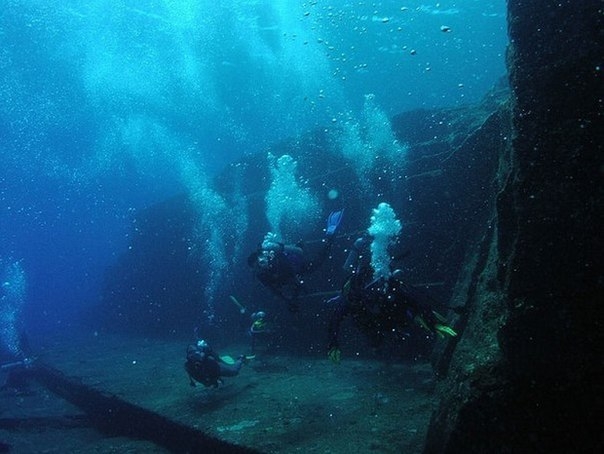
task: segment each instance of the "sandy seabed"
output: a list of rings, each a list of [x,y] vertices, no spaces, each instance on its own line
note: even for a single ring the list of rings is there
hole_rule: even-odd
[[[377,452],[384,453],[420,453],[422,449],[430,416],[435,404],[433,393],[434,377],[428,363],[389,364],[379,361],[345,358],[338,366],[323,358],[289,356],[262,350],[246,364],[237,377],[226,378],[220,388],[191,387],[183,366],[187,344],[97,335],[77,342],[58,340],[43,349],[38,359],[87,385],[220,439],[266,453],[298,452],[311,453]],[[55,395],[35,381],[22,390],[4,389],[0,394],[0,441],[6,445],[0,452],[25,453],[159,453],[178,451],[144,440],[110,436],[97,430],[83,411]],[[236,355],[246,347],[234,346],[220,350],[221,354]]]

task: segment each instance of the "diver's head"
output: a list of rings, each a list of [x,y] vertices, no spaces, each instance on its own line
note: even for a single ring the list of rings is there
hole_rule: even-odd
[[[275,252],[272,250],[263,250],[258,254],[257,259],[257,263],[260,268],[265,269],[269,268],[275,256]]]
[[[258,312],[253,313],[251,317],[254,321],[260,320],[264,318],[265,318],[266,314],[262,311],[258,311]]]
[[[201,339],[197,341],[197,348],[204,350],[208,349],[209,347],[208,343],[205,340]]]

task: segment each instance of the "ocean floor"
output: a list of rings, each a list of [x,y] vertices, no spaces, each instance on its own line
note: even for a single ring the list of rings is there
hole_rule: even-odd
[[[43,349],[38,360],[87,385],[220,439],[267,453],[297,452],[312,453],[374,452],[387,453],[417,453],[422,451],[429,419],[435,403],[433,394],[434,376],[428,363],[392,364],[372,360],[345,359],[338,366],[323,358],[286,356],[262,352],[243,366],[239,376],[226,378],[220,388],[191,387],[183,367],[186,344],[109,336],[91,336],[78,342],[57,340]],[[55,395],[38,383],[32,382],[24,390],[5,389],[0,392],[0,452],[25,453],[162,453],[173,451],[145,440],[109,436],[96,430],[83,411]],[[218,352],[235,356],[244,349],[233,346]]]

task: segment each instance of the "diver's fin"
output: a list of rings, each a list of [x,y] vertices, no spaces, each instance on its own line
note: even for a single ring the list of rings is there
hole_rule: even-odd
[[[231,365],[235,363],[235,361],[231,356],[227,355],[222,355],[224,356],[220,356],[220,359],[225,363]]]
[[[457,336],[457,332],[450,327],[446,325],[439,324],[435,324],[435,330],[437,334],[441,337],[442,337],[446,334],[452,337],[456,337]]]
[[[333,235],[337,229],[340,224],[343,217],[344,209],[332,212],[329,216],[327,220],[327,224],[326,235]]]

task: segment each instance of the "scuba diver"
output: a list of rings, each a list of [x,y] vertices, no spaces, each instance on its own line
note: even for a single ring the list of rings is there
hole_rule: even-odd
[[[267,324],[265,319],[266,315],[264,311],[256,311],[251,316],[252,323],[248,331],[251,338],[251,351],[252,355],[255,354],[256,342],[257,338],[265,335],[270,332],[267,327]]]
[[[187,349],[187,359],[184,366],[189,376],[191,386],[196,386],[196,382],[202,383],[205,387],[218,387],[218,385],[223,383],[221,377],[230,376],[237,376],[245,360],[243,355],[239,356],[234,362],[228,361],[231,357],[221,357],[214,352],[205,340],[199,340],[193,345],[189,345]]]
[[[333,312],[330,318],[328,327],[329,333],[328,356],[332,361],[338,363],[341,357],[338,339],[341,321],[350,314],[356,325],[369,339],[371,346],[375,348],[380,346],[388,334],[400,332],[413,321],[423,328],[442,337],[446,335],[453,336],[458,335],[452,328],[446,325],[446,319],[421,300],[422,296],[414,289],[403,282],[401,269],[393,271],[388,278],[374,279],[367,252],[369,241],[368,236],[356,240],[350,251],[344,267],[348,271],[353,270],[337,296],[327,302],[333,304]]]
[[[327,220],[326,237],[323,241],[323,246],[318,256],[313,259],[308,259],[301,244],[292,245],[279,242],[274,234],[269,232],[256,252],[252,253],[248,258],[248,264],[254,271],[256,277],[263,285],[267,287],[277,296],[289,303],[289,309],[293,312],[298,310],[297,299],[304,287],[303,276],[312,272],[322,265],[329,255],[336,231],[343,217],[343,210],[331,212]]]
[[[263,337],[270,333],[266,320],[266,312],[259,310],[252,313],[250,317],[252,323],[247,330],[247,334],[250,336],[251,342],[250,348],[251,356],[255,354],[256,341],[258,337]],[[246,314],[247,309],[234,295],[230,295],[230,299],[235,305],[239,309],[239,313],[242,315]]]

